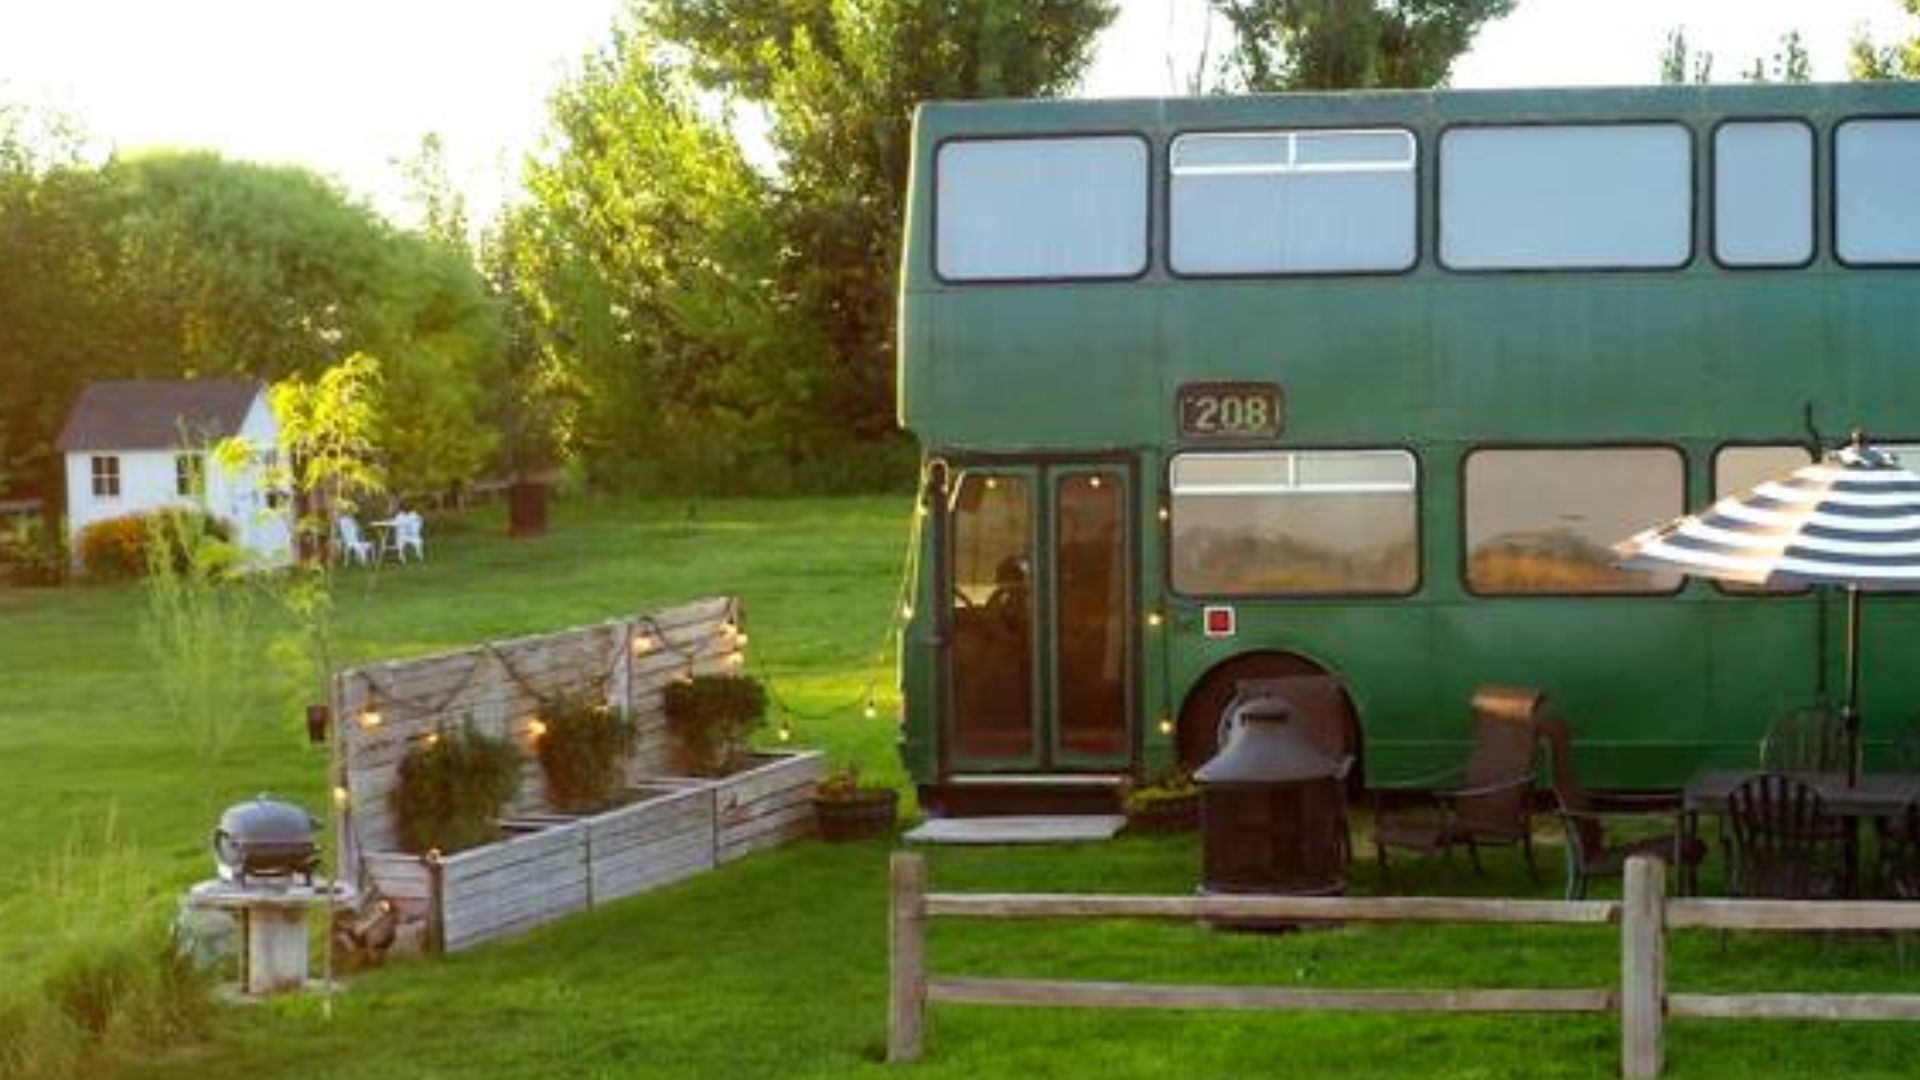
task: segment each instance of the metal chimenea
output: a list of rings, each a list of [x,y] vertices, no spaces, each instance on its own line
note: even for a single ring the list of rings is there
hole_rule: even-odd
[[[1353,757],[1331,755],[1318,747],[1294,720],[1292,705],[1269,687],[1249,683],[1226,709],[1226,745],[1194,774],[1200,786],[1204,855],[1203,894],[1278,893],[1300,895],[1336,895],[1345,893],[1350,852],[1344,785]]]

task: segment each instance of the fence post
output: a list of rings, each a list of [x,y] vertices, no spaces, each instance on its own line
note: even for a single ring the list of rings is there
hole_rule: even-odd
[[[925,902],[927,873],[924,857],[916,853],[894,852],[890,862],[890,936],[888,1062],[911,1062],[921,1059],[926,998],[925,950]]]
[[[1632,856],[1625,865],[1622,916],[1621,993],[1622,1075],[1629,1080],[1650,1080],[1661,1075],[1664,1063],[1663,1027],[1666,990],[1664,919],[1665,899],[1665,866],[1659,859],[1647,856]]]

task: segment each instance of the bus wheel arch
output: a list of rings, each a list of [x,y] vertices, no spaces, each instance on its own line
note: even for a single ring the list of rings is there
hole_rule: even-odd
[[[1236,684],[1241,680],[1283,678],[1297,676],[1341,676],[1337,669],[1302,653],[1285,650],[1264,650],[1239,654],[1218,663],[1196,681],[1180,706],[1175,733],[1177,764],[1190,773],[1211,758],[1218,748],[1216,738],[1221,714],[1236,692]],[[1364,728],[1351,690],[1346,694],[1344,723],[1356,760],[1349,774],[1349,787],[1356,790],[1362,785],[1362,756]]]

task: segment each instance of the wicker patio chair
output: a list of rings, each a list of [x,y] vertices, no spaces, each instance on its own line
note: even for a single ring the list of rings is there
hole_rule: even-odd
[[[1791,709],[1776,720],[1766,733],[1761,746],[1760,763],[1763,769],[1786,772],[1845,772],[1848,768],[1848,744],[1843,724],[1833,709],[1823,703]]]
[[[1530,877],[1538,879],[1531,839],[1531,797],[1537,773],[1537,719],[1546,695],[1534,689],[1490,686],[1476,690],[1472,700],[1474,723],[1472,747],[1464,766],[1408,781],[1370,787],[1376,859],[1383,879],[1389,871],[1388,848],[1394,847],[1450,857],[1455,845],[1466,845],[1476,871],[1482,870],[1478,848],[1484,844],[1520,844]]]
[[[1739,897],[1789,899],[1837,898],[1846,892],[1845,823],[1826,812],[1823,799],[1813,786],[1793,776],[1764,772],[1741,783],[1729,794],[1726,862],[1729,891]]]
[[[1697,841],[1691,850],[1681,850],[1679,825],[1680,801],[1675,794],[1609,794],[1604,807],[1582,786],[1575,767],[1572,733],[1563,718],[1549,712],[1537,722],[1548,753],[1551,785],[1566,834],[1566,899],[1584,899],[1592,878],[1621,875],[1628,856],[1651,853],[1678,867],[1682,861],[1697,862],[1702,854]]]

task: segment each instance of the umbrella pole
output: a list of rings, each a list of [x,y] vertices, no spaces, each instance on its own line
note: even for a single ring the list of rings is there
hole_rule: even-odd
[[[1849,786],[1858,786],[1861,769],[1861,719],[1859,700],[1861,602],[1860,591],[1856,585],[1847,588],[1848,598],[1847,651],[1847,696],[1842,715],[1847,734],[1849,759]]]

